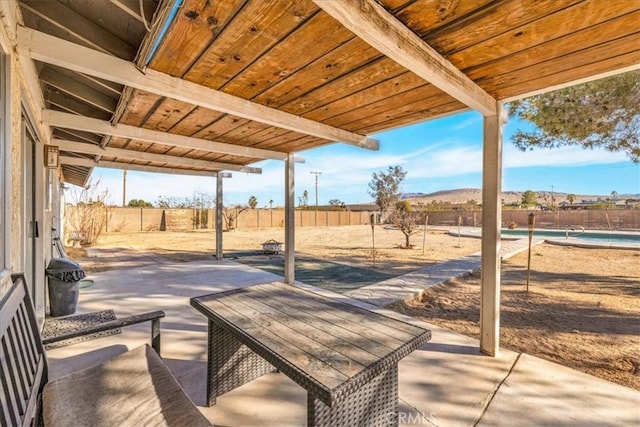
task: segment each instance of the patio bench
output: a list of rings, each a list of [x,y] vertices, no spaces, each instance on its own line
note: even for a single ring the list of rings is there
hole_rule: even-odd
[[[12,275],[13,284],[0,302],[0,376],[2,380],[0,387],[0,426],[25,426],[30,425],[61,426],[85,425],[99,426],[142,425],[171,426],[211,426],[184,392],[160,357],[160,333],[159,320],[165,312],[157,311],[108,322],[76,332],[59,336],[42,342],[33,306],[30,299],[24,274]],[[48,383],[48,367],[44,344],[138,323],[152,321],[152,346],[143,345],[93,367],[75,372]]]

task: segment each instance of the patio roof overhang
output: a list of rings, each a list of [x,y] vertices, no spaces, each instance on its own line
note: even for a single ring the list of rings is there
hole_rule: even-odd
[[[10,1],[18,15],[17,43],[21,54],[34,60],[30,74],[37,75],[53,137],[62,150],[62,173],[68,182],[84,184],[95,165],[199,174],[214,174],[221,170],[241,170],[264,158],[287,159],[287,208],[292,209],[293,153],[339,141],[374,150],[378,146],[372,134],[473,108],[485,116],[483,281],[483,328],[490,337],[484,352],[496,351],[499,285],[499,247],[502,102],[617,73],[640,68],[640,3],[626,0],[461,1],[403,0],[299,1],[107,0]]]
[[[141,9],[138,1],[106,0],[55,0],[44,2],[25,0],[18,2],[25,27],[19,34],[19,46],[35,61],[47,109],[199,140],[202,145],[182,146],[164,139],[140,138],[52,126],[57,139],[133,152],[129,155],[88,154],[65,147],[66,158],[77,157],[115,163],[134,170],[137,165],[198,172],[232,171],[265,158],[260,150],[277,152],[283,160],[287,154],[339,141],[375,150],[377,142],[368,135],[472,108],[486,115],[496,114],[496,101],[508,100],[611,73],[637,68],[640,60],[638,41],[639,4],[623,0],[613,2],[564,0],[538,2],[508,1],[433,2],[429,0],[259,1],[143,0]],[[66,179],[84,183],[92,168],[62,163]],[[243,154],[212,150],[205,141],[247,148]],[[134,160],[136,153],[164,154],[163,160]],[[186,165],[184,159],[200,161]]]

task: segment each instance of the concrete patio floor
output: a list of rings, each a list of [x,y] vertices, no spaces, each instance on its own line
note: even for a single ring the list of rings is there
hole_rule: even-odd
[[[313,288],[320,293],[430,328],[433,336],[430,342],[401,361],[399,366],[400,426],[509,426],[513,425],[602,426],[640,425],[640,392],[528,355],[505,350],[496,359],[479,354],[477,340],[382,309],[359,300]],[[210,260],[185,263],[161,263],[135,268],[112,270],[92,275],[93,284],[81,290],[78,314],[113,308],[118,317],[160,309],[167,313],[162,325],[162,357],[191,398],[213,425],[235,427],[266,426],[304,426],[306,422],[306,392],[282,374],[269,374],[219,398],[216,407],[204,408],[206,367],[206,321],[189,304],[190,297],[279,280],[281,277],[231,261]],[[51,379],[94,364],[149,341],[149,323],[127,328],[120,334],[48,351]]]

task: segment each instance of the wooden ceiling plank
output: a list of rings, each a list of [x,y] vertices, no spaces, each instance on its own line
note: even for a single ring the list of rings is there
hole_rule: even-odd
[[[216,112],[200,107],[196,107],[181,120],[174,125],[169,131],[172,133],[187,136],[192,136],[201,130],[207,127],[226,116],[226,113]]]
[[[294,54],[298,52],[313,53],[313,60],[324,57],[335,48],[354,38],[352,34],[344,30],[336,20],[324,13],[318,13],[305,22],[300,28],[293,32],[246,68],[238,75],[224,85],[224,91],[247,99],[251,99],[277,83],[282,81],[310,63],[310,56],[306,54]]]
[[[45,109],[43,115],[50,126],[74,129],[106,135],[116,136],[151,142],[163,143],[169,145],[185,147],[229,154],[256,158],[282,160],[286,159],[287,154],[275,151],[258,149],[188,137],[121,124],[113,126],[108,122]]]
[[[446,117],[469,110],[469,108],[455,99],[454,101],[446,104],[420,111],[416,111],[415,113],[405,116],[388,120],[386,121],[364,126],[360,129],[362,130],[366,129],[373,133],[389,130],[402,127],[409,126],[424,122],[427,120],[431,121],[439,118]],[[428,120],[424,118],[428,116]]]
[[[500,100],[508,100],[519,99],[591,81],[621,73],[640,69],[640,50],[636,50],[628,53],[578,67],[573,67],[567,71],[561,72],[555,74],[529,80],[525,82],[518,82],[516,86],[511,86],[497,89],[495,92]]]
[[[164,98],[157,106],[153,112],[148,115],[143,127],[150,129],[162,131],[168,131],[174,127],[179,122],[187,116],[194,108],[194,107],[186,103],[169,98]]]
[[[52,68],[57,72],[64,75],[69,78],[76,80],[80,83],[93,89],[117,101],[121,96],[124,89],[123,86],[112,82],[108,82],[97,78],[72,71],[64,68],[47,65],[42,68]]]
[[[581,50],[590,48],[604,40],[612,40],[630,36],[638,32],[638,22],[640,22],[640,11],[580,30],[557,39],[554,39],[496,60],[481,64],[465,70],[468,76],[476,81],[504,73],[504,70],[516,71]]]
[[[102,161],[96,162],[91,159],[85,159],[67,156],[60,156],[60,163],[63,165],[90,167],[97,167],[123,170],[147,172],[178,175],[203,176],[216,176],[218,171],[208,171],[172,168],[140,165],[129,163]]]
[[[136,49],[90,20],[59,1],[51,1],[21,0],[21,5],[31,12],[66,31],[75,38],[90,46],[103,52],[113,54],[120,58],[131,60],[135,57]]]
[[[103,88],[109,93],[117,97],[120,97],[124,88],[122,85],[94,77],[89,75],[81,74],[80,75],[82,78],[86,79]]]
[[[374,103],[383,102],[391,96],[413,90],[426,84],[423,79],[410,72],[406,72],[391,79],[382,82],[323,106],[317,109],[307,112],[304,116],[313,120],[325,122],[327,120],[365,107]],[[435,93],[443,93],[438,89],[432,85],[429,85]]]
[[[64,139],[68,139],[69,137],[75,138],[80,142],[84,141],[91,144],[99,144],[103,138],[95,134],[86,132],[59,128],[55,128],[53,132],[53,137],[60,137]]]
[[[209,169],[229,170],[240,171],[248,173],[261,173],[261,168],[247,167],[241,165],[228,163],[212,162],[168,155],[145,152],[134,151],[109,147],[102,148],[96,145],[77,142],[54,138],[53,144],[58,146],[62,150],[86,154],[101,155],[134,160],[146,161],[150,161],[167,164]]]
[[[247,142],[252,136],[261,132],[270,129],[274,128],[263,124],[252,121],[243,126],[237,128],[230,131],[223,135],[223,138],[229,141],[243,141],[243,143]]]
[[[420,111],[426,111],[444,104],[448,104],[456,100],[448,95],[443,94],[435,95],[430,94],[433,87],[430,85],[426,85],[421,88],[411,91],[411,96],[399,96],[387,103],[382,102],[375,105],[370,105],[366,107],[354,114],[338,116],[330,121],[338,121],[346,128],[352,129],[361,128],[377,123],[382,123],[386,122],[394,117],[400,118],[404,116],[408,116]]]
[[[23,27],[19,27],[19,50],[34,59],[49,63],[147,91],[156,93],[192,104],[256,121],[329,140],[343,142],[360,147],[377,150],[380,145],[377,140],[312,121],[289,113],[271,108],[190,82],[151,70],[143,74],[132,63]]]
[[[566,55],[562,57],[563,61],[553,60],[545,61],[529,67],[483,79],[479,83],[491,93],[502,88],[516,86],[521,83],[530,79],[534,75],[536,80],[543,80],[545,76],[561,73],[567,74],[570,80],[576,80],[570,77],[572,69],[585,66],[592,64],[597,68],[597,63],[604,59],[619,56],[629,52],[629,47],[637,43],[640,51],[640,32],[632,35],[601,44]]]
[[[420,36],[439,28],[448,26],[453,22],[467,16],[493,2],[493,0],[467,0],[451,1],[417,0],[404,7],[394,15],[414,32]]]
[[[462,72],[387,11],[374,0],[356,0],[349,2],[338,2],[330,0],[313,0],[316,4],[339,21],[347,28],[388,57],[460,101],[485,115],[496,115],[496,102],[491,96],[478,86]]]
[[[220,89],[246,67],[281,40],[282,35],[288,33],[297,27],[318,10],[313,3],[305,1],[301,2],[295,1],[289,2],[273,1],[275,2],[253,1],[247,3],[234,17],[202,55],[198,59],[184,75],[184,79],[215,89]]]
[[[192,66],[248,0],[231,0],[208,2],[203,2],[199,0],[185,0],[149,65],[152,68],[176,77],[182,77]]]
[[[277,83],[255,97],[253,101],[276,108],[288,102],[338,78],[342,77],[361,67],[381,57],[380,53],[375,49],[357,37],[337,47],[331,52],[321,57]]]
[[[126,109],[119,122],[128,125],[140,127],[144,124],[148,116],[158,103],[162,101],[162,96],[151,92],[140,90],[134,90]]]
[[[406,72],[406,69],[397,63],[385,57],[381,58],[361,68],[330,82],[287,103],[279,107],[292,114],[301,115],[347,96],[347,94],[352,94],[376,85],[380,83],[393,78]],[[352,109],[358,106],[352,105]]]
[[[298,150],[298,147],[305,146],[309,142],[318,143],[318,138],[311,136],[303,136],[290,140],[273,139],[267,146],[272,149],[294,149]]]
[[[70,78],[46,66],[40,73],[39,78],[48,85],[66,93],[83,102],[108,113],[114,113],[117,101],[114,99],[103,94],[88,86],[84,85],[78,81]]]
[[[504,57],[565,36],[572,34],[578,29],[587,28],[637,11],[640,7],[640,3],[626,0],[610,0],[604,8],[601,2],[595,1],[587,1],[519,27],[449,56],[450,61],[461,69],[466,69]]]
[[[209,140],[218,140],[223,141],[222,136],[230,131],[249,123],[249,120],[229,115],[225,115],[225,116],[206,127],[193,134],[193,137]]]
[[[539,0],[535,2],[516,0],[499,1],[493,1],[460,19],[425,34],[420,29],[420,24],[416,23],[411,29],[424,36],[424,40],[441,54],[446,56],[494,38],[506,32],[510,32],[517,28],[576,4],[585,0]],[[408,20],[422,21],[423,17],[417,9],[411,18],[407,16]]]
[[[45,89],[46,101],[52,106],[54,106],[64,111],[76,114],[95,118],[104,120],[108,120],[112,117],[111,113],[95,109],[71,96],[66,95],[65,93],[54,88],[46,87]]]
[[[247,137],[245,140],[248,146],[252,146],[268,139],[276,137],[280,137],[286,134],[291,134],[293,133],[284,129],[273,127],[269,127],[252,135]]]

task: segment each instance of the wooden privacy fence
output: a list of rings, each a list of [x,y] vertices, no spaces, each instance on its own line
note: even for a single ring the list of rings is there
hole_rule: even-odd
[[[103,232],[163,231],[186,231],[202,229],[215,230],[215,209],[175,209],[106,207],[106,220]],[[540,228],[554,228],[561,229],[571,226],[582,226],[588,229],[629,230],[640,229],[640,210],[618,209],[612,210],[547,211],[533,210],[503,210],[502,215],[503,226],[512,225],[521,228],[527,227],[528,215],[533,212],[536,216],[536,226]],[[313,227],[363,225],[368,225],[370,220],[370,212],[362,211],[329,211],[295,210],[295,227]],[[284,227],[284,209],[249,209],[241,212],[236,211],[235,227],[240,230],[258,228],[273,228]],[[462,226],[482,226],[482,211],[477,211],[437,211],[429,212],[429,225],[446,226],[457,226],[460,218]],[[67,209],[66,217],[70,218],[79,207],[72,206]],[[71,231],[67,220],[67,233]]]
[[[607,230],[635,230],[640,229],[640,209],[608,209],[606,210],[582,210],[566,211],[562,210],[552,211],[530,210],[502,210],[502,223],[504,227],[512,226],[518,228],[526,228],[528,223],[528,215],[533,212],[536,217],[536,227],[562,229],[572,226],[581,226],[586,229]],[[441,211],[429,212],[429,225],[457,226],[460,217],[462,226],[482,226],[482,210],[476,211]]]
[[[215,230],[216,209],[177,209],[105,207],[106,220],[102,231],[107,233],[120,232],[151,231],[188,231],[201,229]],[[297,227],[313,227],[359,225],[369,224],[370,212],[338,211],[321,211],[295,210],[295,223]],[[243,211],[233,210],[228,213],[235,215],[234,228],[242,230],[256,228],[273,228],[284,227],[284,209],[248,209]],[[71,225],[67,219],[74,217],[83,207],[69,206],[65,215],[68,233]]]

